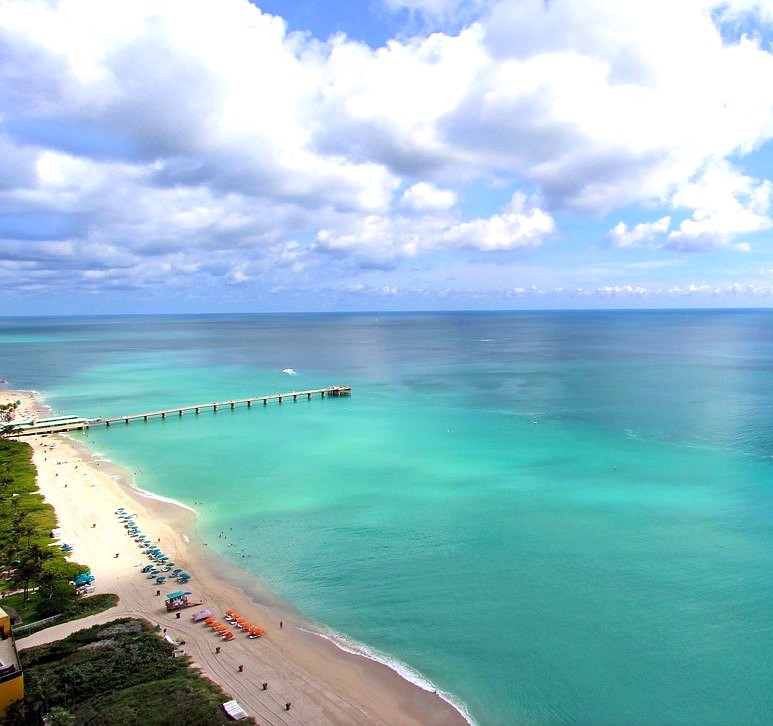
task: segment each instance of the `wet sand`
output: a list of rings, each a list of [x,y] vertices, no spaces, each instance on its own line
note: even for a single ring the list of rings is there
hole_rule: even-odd
[[[216,556],[207,552],[196,536],[194,511],[144,495],[130,486],[129,474],[96,459],[86,447],[63,434],[21,438],[32,446],[39,486],[46,500],[55,507],[63,540],[74,545],[73,559],[89,566],[95,577],[96,592],[118,593],[120,605],[98,615],[43,630],[19,641],[20,649],[62,638],[70,632],[122,616],[143,617],[160,626],[172,638],[185,641],[181,648],[204,674],[222,686],[260,724],[463,724],[467,722],[453,706],[436,694],[416,686],[385,665],[359,655],[346,653],[329,641],[309,631],[296,614],[280,605],[269,607],[258,603],[236,584],[239,571],[229,563],[213,568]],[[177,565],[193,577],[184,588],[175,583],[158,586],[139,571],[148,562],[115,513],[120,506],[135,516],[142,533],[152,538]],[[233,609],[267,632],[263,637],[251,640],[234,627],[235,640],[224,642],[205,623],[193,624],[191,615],[204,607],[222,622],[225,609]],[[180,611],[180,619],[165,610],[163,595],[179,588],[191,591],[201,606]],[[21,399],[23,403],[17,420],[39,410],[40,402],[29,392],[1,391],[0,403]]]

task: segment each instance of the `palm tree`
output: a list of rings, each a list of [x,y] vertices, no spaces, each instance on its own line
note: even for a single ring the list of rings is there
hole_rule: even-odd
[[[36,581],[41,575],[43,571],[43,565],[45,561],[54,556],[51,550],[44,548],[37,544],[33,544],[27,548],[21,553],[14,576],[14,580],[18,584],[22,583],[24,592],[23,602],[27,602],[29,598],[29,586],[31,581]]]

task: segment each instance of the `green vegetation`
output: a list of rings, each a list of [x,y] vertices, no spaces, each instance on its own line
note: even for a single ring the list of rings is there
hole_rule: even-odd
[[[20,590],[20,596],[5,597],[0,603],[14,607],[26,623],[61,613],[66,621],[93,612],[94,604],[84,605],[70,582],[78,575],[89,570],[86,566],[66,561],[60,548],[53,546],[50,533],[56,526],[56,516],[52,506],[44,502],[36,484],[36,470],[33,464],[31,448],[25,443],[0,439],[0,591]],[[112,596],[111,601],[114,605],[118,598]]]
[[[48,713],[48,724],[88,724],[95,726],[190,724],[219,726],[227,720],[221,705],[230,698],[215,684],[201,677],[189,667],[189,657],[173,657],[173,648],[157,635],[147,622],[125,618],[77,632],[62,641],[22,651],[21,658],[25,676],[25,699],[9,707],[3,723],[20,726],[39,724],[43,715]],[[242,723],[256,723],[251,718]]]
[[[83,596],[72,599],[68,594],[66,603],[60,603],[61,607],[50,614],[60,615],[56,621],[46,625],[57,625],[71,620],[75,620],[104,611],[117,605],[119,599],[117,595],[112,593],[104,593],[87,596]],[[13,608],[26,625],[50,616],[42,614],[48,611],[51,606],[51,601],[46,601],[33,592],[27,603],[24,603],[22,593],[8,596],[0,600],[0,606]],[[16,632],[15,636],[17,640],[25,637],[36,630]],[[72,586],[67,582],[67,586],[72,590]]]

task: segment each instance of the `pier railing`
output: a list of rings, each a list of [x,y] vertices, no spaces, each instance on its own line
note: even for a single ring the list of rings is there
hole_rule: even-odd
[[[347,397],[351,395],[351,386],[329,386],[324,388],[312,389],[244,398],[175,407],[148,412],[114,417],[103,417],[91,419],[74,417],[51,419],[41,419],[13,427],[12,437],[46,433],[53,433],[87,429],[93,426],[101,425],[110,426],[117,423],[129,423],[134,420],[148,420],[155,417],[165,418],[175,415],[179,417],[191,412],[198,414],[205,410],[210,409],[215,412],[222,408],[234,409],[240,406],[252,407],[257,402],[267,406],[270,401],[276,401],[281,404],[286,400],[297,401],[300,397],[310,400],[315,396],[324,397]]]

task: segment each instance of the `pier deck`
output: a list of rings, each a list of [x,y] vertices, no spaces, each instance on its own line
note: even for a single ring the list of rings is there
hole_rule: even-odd
[[[215,412],[222,408],[234,409],[241,405],[249,408],[255,403],[266,405],[272,400],[281,404],[286,399],[297,400],[304,397],[309,401],[316,395],[322,398],[328,397],[343,397],[351,395],[351,386],[329,386],[324,388],[312,389],[222,401],[182,406],[149,412],[113,417],[104,417],[92,419],[76,417],[64,417],[48,419],[39,419],[34,422],[26,422],[15,427],[10,436],[21,436],[46,433],[54,433],[87,429],[93,426],[101,425],[110,426],[117,423],[129,423],[134,420],[146,421],[157,416],[164,419],[171,415],[182,416],[187,412],[198,414],[204,410],[211,409]]]

